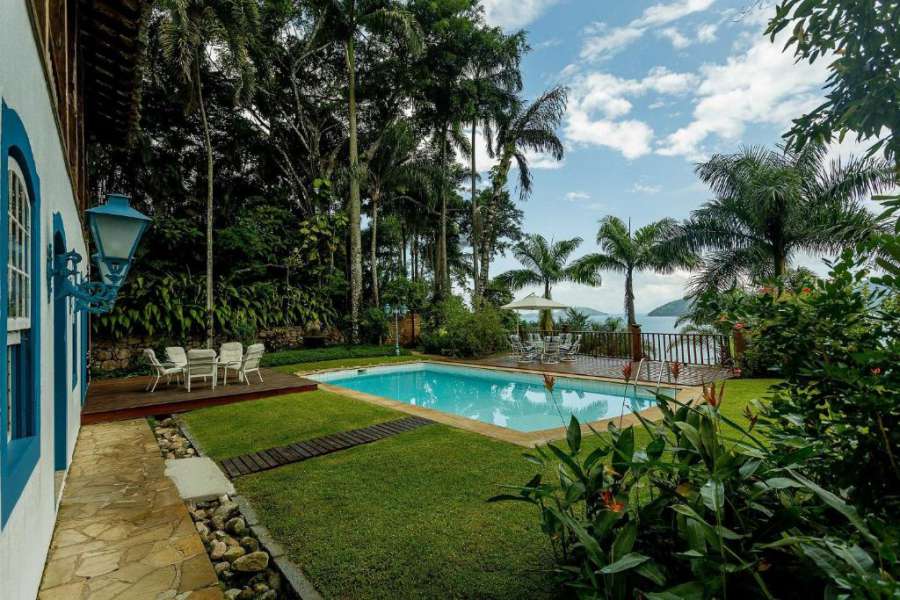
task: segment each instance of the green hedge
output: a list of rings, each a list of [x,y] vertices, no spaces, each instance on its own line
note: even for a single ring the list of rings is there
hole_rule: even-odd
[[[391,356],[395,354],[394,346],[361,345],[357,346],[335,346],[322,348],[289,350],[265,354],[262,360],[262,367],[272,367],[303,363],[316,362],[349,358],[361,358]],[[400,351],[402,355],[409,355],[410,351],[401,347]]]

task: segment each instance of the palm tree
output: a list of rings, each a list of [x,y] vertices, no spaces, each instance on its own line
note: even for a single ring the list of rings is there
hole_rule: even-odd
[[[822,143],[811,143],[799,152],[750,147],[731,155],[714,155],[708,162],[697,165],[696,172],[702,181],[709,185],[716,197],[691,214],[674,240],[675,244],[696,252],[705,252],[699,274],[692,280],[691,293],[730,288],[746,280],[779,279],[787,272],[796,253],[806,251],[821,254],[836,253],[861,241],[877,230],[876,218],[860,203],[863,199],[892,187],[896,180],[890,164],[874,158],[852,158],[845,163],[836,160],[826,165],[827,149]]]
[[[605,270],[625,274],[625,295],[624,304],[626,316],[629,325],[636,324],[634,302],[633,277],[635,272],[650,270],[662,274],[670,273],[676,268],[693,266],[693,256],[687,251],[671,252],[666,245],[677,230],[677,222],[673,219],[663,219],[649,224],[632,233],[630,226],[617,217],[610,215],[601,219],[596,240],[602,251],[587,255],[576,261],[575,269],[585,269],[588,273]]]
[[[476,151],[476,134],[479,123],[486,132],[491,130],[493,117],[505,106],[515,101],[515,96],[522,88],[520,65],[522,55],[527,49],[525,34],[521,31],[507,37],[500,28],[486,27],[476,31],[473,37],[471,54],[465,72],[464,87],[468,90],[470,121],[470,171],[472,228],[471,234],[473,284],[473,307],[480,305],[481,291],[478,263],[480,232],[481,232],[478,206]]]
[[[389,31],[395,34],[414,52],[418,51],[421,43],[420,29],[412,14],[401,8],[391,0],[315,0],[312,5],[319,11],[318,36],[330,42],[340,44],[344,51],[347,82],[347,105],[349,145],[349,193],[348,210],[350,234],[351,339],[355,344],[359,338],[359,316],[362,299],[362,255],[360,187],[361,173],[359,165],[356,90],[356,45],[362,38]]]
[[[248,98],[254,87],[254,68],[248,54],[259,25],[258,3],[253,0],[233,0],[227,3],[210,0],[161,0],[160,6],[165,12],[160,31],[161,46],[165,57],[177,71],[178,77],[187,87],[188,95],[186,106],[187,112],[199,111],[203,133],[203,140],[206,157],[207,202],[206,209],[206,292],[207,346],[212,347],[214,339],[213,221],[214,206],[213,193],[214,159],[201,73],[213,66],[221,71],[237,74],[235,89],[236,100],[240,102]],[[216,46],[215,59],[210,51],[211,46]]]
[[[413,132],[409,125],[399,122],[392,122],[387,125],[379,138],[367,152],[364,168],[364,175],[367,179],[370,204],[370,229],[371,235],[370,254],[372,285],[372,300],[375,307],[380,306],[377,254],[377,241],[379,218],[379,210],[384,194],[405,192],[406,188],[420,181],[428,171],[428,166],[417,156],[417,141]]]
[[[551,243],[540,234],[530,234],[513,246],[513,255],[525,268],[508,271],[497,276],[496,281],[514,292],[530,285],[544,286],[544,298],[551,299],[552,288],[556,283],[567,281],[593,286],[598,286],[602,283],[598,272],[584,267],[576,269],[567,259],[576,250],[583,240],[578,237]],[[550,310],[541,312],[540,325],[542,329],[550,330],[553,326]]]
[[[481,207],[479,216],[482,222],[490,221],[492,209],[499,204],[507,183],[510,169],[514,160],[519,172],[518,186],[520,198],[524,200],[531,192],[532,179],[528,164],[527,152],[547,152],[556,160],[562,160],[564,153],[564,147],[555,130],[559,125],[565,113],[568,92],[566,88],[557,86],[545,92],[528,106],[518,101],[512,103],[505,114],[499,118],[493,149],[498,161],[491,171],[492,188],[490,205]],[[491,252],[491,241],[488,236],[483,236],[481,242],[481,288],[487,285]]]

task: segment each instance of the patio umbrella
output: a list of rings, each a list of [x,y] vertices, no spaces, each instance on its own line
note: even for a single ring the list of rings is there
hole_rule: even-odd
[[[559,302],[539,296],[534,293],[532,293],[525,297],[507,304],[501,307],[502,309],[521,310],[542,310],[565,309],[570,307]]]

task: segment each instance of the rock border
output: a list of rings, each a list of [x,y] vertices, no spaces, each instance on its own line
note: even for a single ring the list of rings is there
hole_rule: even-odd
[[[238,512],[243,518],[249,529],[259,542],[261,548],[268,552],[274,565],[281,574],[284,580],[295,596],[301,600],[323,600],[322,596],[306,576],[300,566],[288,558],[286,551],[282,545],[276,541],[267,528],[261,524],[257,513],[248,500],[240,494],[234,494],[230,499],[238,505]],[[178,414],[171,417],[179,429],[181,434],[195,450],[198,456],[205,456],[206,452],[185,421]]]

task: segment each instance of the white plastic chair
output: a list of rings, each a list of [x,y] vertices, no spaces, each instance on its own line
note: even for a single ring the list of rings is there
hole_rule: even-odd
[[[165,375],[167,384],[171,383],[171,379],[172,375],[178,376],[182,371],[181,367],[167,363],[161,363],[157,358],[154,350],[148,348],[143,350],[143,355],[154,370],[155,379],[147,384],[144,391],[154,392],[161,378]]]
[[[184,348],[182,347],[172,346],[174,347],[166,347],[165,352],[167,361],[183,369],[183,368],[187,366],[187,356]]]
[[[224,370],[223,385],[227,385],[227,376],[229,369],[237,373],[240,379],[240,370],[243,360],[243,345],[239,342],[228,342],[222,344],[220,348],[218,363],[218,367]]]
[[[532,362],[537,358],[538,352],[534,347],[526,347],[520,340],[519,336],[514,335],[510,337],[510,342],[513,350],[512,357],[519,363],[528,363]]]
[[[560,360],[560,351],[559,336],[554,336],[546,338],[541,355],[541,362],[545,364],[557,364]]]
[[[211,385],[213,389],[216,387],[218,370],[216,354],[214,350],[208,349],[192,349],[187,352],[187,365],[184,369],[184,374],[187,391],[191,392],[191,380],[200,378],[204,379],[211,378]]]
[[[264,382],[259,368],[260,362],[265,350],[264,344],[259,343],[248,346],[247,351],[243,359],[239,369],[239,377],[245,384],[249,385],[249,381],[248,377],[249,373],[255,372],[259,378],[261,384]]]
[[[569,362],[573,362],[577,361],[577,354],[580,349],[582,335],[578,334],[574,339],[567,347],[561,347],[561,361]]]

